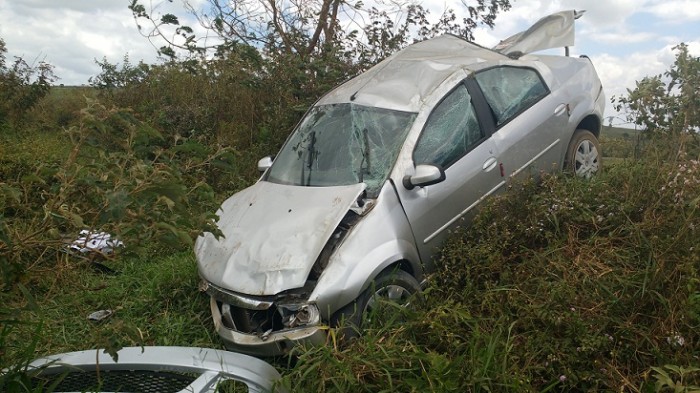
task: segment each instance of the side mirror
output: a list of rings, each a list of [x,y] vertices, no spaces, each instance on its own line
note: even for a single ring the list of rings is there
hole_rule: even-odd
[[[403,179],[403,184],[406,189],[411,190],[416,187],[422,187],[439,183],[445,180],[446,176],[444,171],[441,167],[434,165],[422,164],[416,166],[415,172],[412,176],[406,175]]]
[[[257,166],[258,169],[261,173],[264,172],[272,166],[273,160],[272,156],[266,156],[258,161]]]

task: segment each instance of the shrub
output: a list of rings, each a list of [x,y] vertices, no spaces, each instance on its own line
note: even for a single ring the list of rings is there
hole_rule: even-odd
[[[36,65],[30,65],[23,59],[19,57],[10,65],[7,64],[6,56],[7,50],[4,40],[0,39],[0,122],[20,120],[28,110],[32,108],[37,102],[49,92],[50,84],[56,80],[53,71],[53,66],[44,62],[40,62]]]
[[[193,240],[203,230],[218,232],[212,222],[216,205],[214,192],[205,180],[212,167],[230,171],[233,155],[224,149],[213,150],[185,138],[167,140],[155,129],[135,118],[130,110],[105,106],[93,100],[81,113],[80,122],[66,131],[71,141],[71,149],[67,156],[55,161],[17,160],[1,165],[8,175],[0,185],[0,216],[4,222],[0,252],[4,287],[12,286],[32,266],[50,263],[65,259],[66,243],[74,240],[83,228],[112,233],[126,243],[127,251],[142,252],[147,248],[167,247],[172,250],[191,247]]]

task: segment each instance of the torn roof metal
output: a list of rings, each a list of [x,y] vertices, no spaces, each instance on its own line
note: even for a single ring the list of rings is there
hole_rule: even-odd
[[[506,55],[525,54],[547,49],[565,47],[574,45],[575,37],[575,20],[581,17],[585,11],[568,10],[552,14],[542,18],[525,31],[516,34],[502,41],[497,45],[493,49]]]

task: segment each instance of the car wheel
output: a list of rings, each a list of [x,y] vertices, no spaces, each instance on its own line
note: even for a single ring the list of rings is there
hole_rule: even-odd
[[[569,171],[580,177],[589,178],[596,174],[602,168],[602,157],[599,142],[595,135],[587,130],[581,129],[577,129],[574,134],[568,147],[565,162],[565,170]]]
[[[380,273],[369,288],[362,292],[357,299],[335,313],[331,322],[332,326],[339,328],[338,332],[343,339],[348,339],[358,337],[363,326],[372,321],[372,319],[383,314],[381,310],[381,304],[388,301],[397,303],[402,306],[408,306],[420,289],[420,285],[412,275],[402,270],[392,269]]]

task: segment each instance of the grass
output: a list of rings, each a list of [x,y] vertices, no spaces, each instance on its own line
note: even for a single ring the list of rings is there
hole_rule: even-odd
[[[700,250],[696,241],[700,220],[700,168],[692,155],[672,161],[657,153],[635,156],[635,142],[621,130],[605,130],[602,143],[607,171],[589,182],[564,176],[547,177],[541,182],[512,183],[510,192],[487,203],[472,226],[455,231],[438,261],[439,271],[432,277],[423,304],[410,310],[396,309],[386,324],[372,327],[352,345],[341,346],[331,339],[328,346],[300,349],[292,359],[275,363],[284,375],[283,383],[293,391],[325,392],[440,391],[633,391],[692,391],[700,382],[700,345]],[[138,345],[177,345],[222,348],[209,315],[208,297],[198,291],[196,265],[191,252],[173,252],[159,245],[140,257],[124,257],[104,262],[115,274],[104,274],[93,262],[59,253],[26,265],[18,285],[0,294],[0,369],[58,352]],[[42,126],[56,120],[50,117],[24,133],[1,130],[0,173],[17,177],[37,156],[51,165],[63,161],[72,147],[62,132]],[[102,322],[88,321],[88,314],[107,308],[115,313]]]
[[[193,257],[189,252],[165,256],[155,256],[152,260],[130,259],[110,263],[116,274],[105,274],[97,271],[90,262],[69,258],[52,267],[34,270],[31,275],[31,280],[23,283],[30,297],[18,290],[0,295],[3,305],[11,310],[25,309],[30,304],[35,305],[22,314],[22,323],[6,342],[6,351],[18,350],[31,341],[35,327],[41,324],[41,339],[37,341],[35,348],[37,355],[41,355],[94,348],[148,345],[166,345],[220,347],[208,310],[208,297],[197,290],[198,278]],[[106,309],[113,310],[115,314],[101,322],[92,322],[86,317],[93,312]]]

